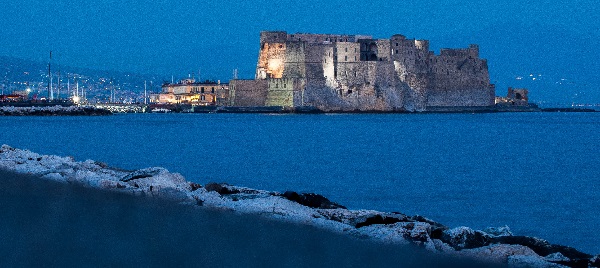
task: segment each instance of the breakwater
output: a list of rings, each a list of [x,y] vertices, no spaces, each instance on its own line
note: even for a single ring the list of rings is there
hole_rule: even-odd
[[[55,106],[29,106],[25,107],[5,106],[0,106],[0,116],[63,116],[67,115],[72,116],[79,116],[84,115],[88,116],[93,115],[109,115],[113,113],[108,110],[104,109],[90,106],[63,106],[57,105]]]
[[[230,210],[246,214],[261,215],[266,217],[315,226],[336,232],[359,237],[367,237],[379,241],[398,244],[412,244],[436,253],[481,261],[518,266],[528,265],[536,267],[545,267],[556,264],[574,267],[584,265],[598,267],[600,257],[591,255],[566,246],[555,245],[539,238],[513,235],[507,227],[491,228],[484,230],[476,230],[466,227],[451,228],[421,216],[411,216],[400,213],[381,212],[372,210],[350,210],[317,194],[289,192],[282,193],[214,183],[203,185],[187,181],[179,174],[170,172],[163,168],[147,168],[134,171],[127,171],[109,167],[105,164],[89,160],[77,163],[73,158],[39,154],[3,145],[0,149],[0,168],[9,171],[35,175],[44,179],[73,184],[99,189],[160,198],[196,206]]]

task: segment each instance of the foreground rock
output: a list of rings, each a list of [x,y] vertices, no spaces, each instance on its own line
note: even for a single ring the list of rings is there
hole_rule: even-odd
[[[0,116],[54,116],[80,116],[103,115],[109,115],[113,114],[109,110],[96,108],[89,106],[65,106],[67,107],[56,105],[58,106],[38,107],[20,107],[6,106],[0,107]]]
[[[39,154],[3,145],[0,149],[0,169],[19,173],[36,175],[46,179],[101,189],[168,199],[191,205],[263,215],[267,217],[316,226],[333,231],[395,244],[414,244],[440,254],[471,258],[475,260],[516,266],[541,267],[599,267],[600,258],[578,251],[573,248],[551,244],[544,240],[532,237],[514,236],[507,227],[491,228],[481,231],[465,227],[451,228],[421,216],[410,216],[399,213],[391,213],[368,210],[350,210],[318,194],[289,192],[279,193],[234,186],[222,183],[211,183],[204,186],[186,180],[179,174],[157,167],[128,171],[109,167],[105,164],[89,160],[77,163],[73,158]]]

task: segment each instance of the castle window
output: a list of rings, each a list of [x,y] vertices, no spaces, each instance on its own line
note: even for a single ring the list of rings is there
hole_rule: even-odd
[[[205,95],[201,95],[201,100],[204,101],[205,99]]]
[[[397,46],[399,46],[399,44],[397,43],[394,44]]]
[[[355,56],[354,59],[354,61],[357,61],[357,56]]]
[[[345,56],[345,61],[348,61],[348,56]]]
[[[284,82],[283,87],[284,88],[286,88],[287,83],[286,85]]]
[[[213,86],[211,89],[211,93],[215,93],[215,89]]]
[[[398,54],[398,50],[395,50],[395,53]]]
[[[201,93],[204,93],[205,92],[205,88],[203,87],[201,87]]]
[[[346,46],[345,51],[346,52],[348,52],[348,48]]]

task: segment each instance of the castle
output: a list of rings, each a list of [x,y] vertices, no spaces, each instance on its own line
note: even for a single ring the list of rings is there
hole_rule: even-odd
[[[230,106],[278,106],[289,107],[312,106],[324,111],[425,111],[429,107],[454,107],[493,106],[495,101],[495,92],[494,85],[490,84],[487,61],[479,57],[479,46],[471,45],[465,49],[442,49],[438,56],[429,50],[429,40],[408,39],[402,35],[394,35],[389,39],[375,39],[371,36],[358,35],[308,34],[291,34],[281,31],[265,31],[260,33],[260,50],[254,80],[230,80]]]

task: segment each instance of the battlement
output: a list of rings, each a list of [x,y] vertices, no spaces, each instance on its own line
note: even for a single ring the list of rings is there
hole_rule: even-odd
[[[260,34],[260,41],[261,45],[265,43],[285,43],[287,40],[287,32],[283,31],[261,31]]]
[[[306,42],[310,44],[326,43],[345,42],[356,42],[361,39],[368,39],[372,38],[371,36],[361,35],[350,35],[328,34],[315,34],[301,33],[292,34],[288,35],[288,41]]]
[[[260,36],[261,44],[266,43],[274,43],[297,42],[305,42],[309,44],[324,44],[340,42],[357,42],[362,39],[372,39],[372,36],[366,35],[356,35],[334,34],[321,34],[301,33],[289,34],[284,31],[261,31]]]

